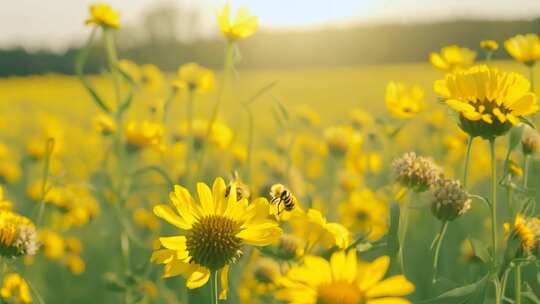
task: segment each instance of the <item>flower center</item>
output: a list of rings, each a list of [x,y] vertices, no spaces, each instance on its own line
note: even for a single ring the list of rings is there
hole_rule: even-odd
[[[213,270],[218,270],[228,264],[234,263],[241,254],[241,240],[235,236],[240,230],[240,224],[234,220],[218,215],[210,215],[202,218],[194,225],[187,235],[187,249],[190,254],[193,262]]]
[[[317,294],[317,304],[359,304],[363,303],[363,296],[361,292],[355,284],[344,282],[330,282],[332,283],[323,284],[318,287]]]

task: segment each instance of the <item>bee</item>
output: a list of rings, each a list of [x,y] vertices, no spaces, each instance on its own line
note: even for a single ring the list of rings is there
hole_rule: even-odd
[[[234,184],[236,188],[236,195],[237,201],[238,201],[244,198],[249,199],[250,195],[250,191],[248,186],[242,182],[237,171],[235,171],[231,174],[232,176],[231,180],[229,183],[226,188],[225,193],[225,198],[228,198],[229,195],[231,190],[232,185]]]
[[[297,203],[297,199],[284,185],[280,184],[274,184],[270,190],[271,203],[277,205],[277,214],[279,215],[283,210],[288,211],[292,211]],[[284,206],[282,210],[279,209],[282,204]]]

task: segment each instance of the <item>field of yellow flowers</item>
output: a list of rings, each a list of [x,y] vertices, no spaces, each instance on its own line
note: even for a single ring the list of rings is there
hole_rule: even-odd
[[[227,4],[217,18],[224,41],[223,69],[217,72],[194,63],[181,64],[176,73],[166,73],[152,64],[140,64],[116,57],[115,30],[122,26],[118,12],[106,4],[91,5],[86,25],[92,28],[86,47],[80,52],[75,68],[78,76],[46,75],[0,79],[0,303],[255,303],[394,304],[413,303],[540,303],[540,222],[536,205],[540,183],[540,135],[536,129],[539,108],[535,89],[536,61],[540,59],[540,38],[535,34],[519,35],[500,42],[485,40],[474,50],[452,45],[426,55],[426,63],[380,66],[270,71],[247,71],[236,69],[240,51],[236,42],[257,33],[257,18],[244,9],[232,13]],[[101,38],[110,66],[100,75],[87,75],[84,70],[88,51]],[[493,52],[508,52],[516,61],[491,62]]]

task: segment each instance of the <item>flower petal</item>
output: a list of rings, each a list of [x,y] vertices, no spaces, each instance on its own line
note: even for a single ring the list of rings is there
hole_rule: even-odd
[[[226,265],[221,271],[220,277],[221,285],[221,291],[219,295],[219,299],[221,300],[225,300],[227,299],[228,289],[228,279],[229,265]]]
[[[191,225],[189,224],[182,218],[175,213],[170,206],[161,204],[160,205],[156,205],[153,209],[154,214],[159,217],[171,224],[177,227],[182,229],[186,229],[186,230],[191,228]]]
[[[412,293],[415,289],[414,285],[410,282],[402,275],[396,275],[380,282],[376,284],[372,287],[367,290],[366,295],[369,298],[373,297],[396,296],[403,296]]]
[[[390,262],[390,258],[387,256],[383,256],[378,258],[372,262],[364,266],[364,269],[360,268],[358,270],[361,274],[361,278],[359,281],[359,288],[364,291],[369,289],[382,279],[388,269]]]
[[[197,183],[197,190],[201,206],[202,206],[202,210],[205,215],[211,215],[215,214],[214,202],[213,200],[212,193],[210,189],[206,184],[202,183]]]
[[[281,229],[276,223],[272,222],[268,222],[260,225],[255,226],[251,226],[243,230],[236,234],[236,238],[237,237],[241,239],[247,244],[258,246],[265,246],[276,243],[279,239],[282,233]]]

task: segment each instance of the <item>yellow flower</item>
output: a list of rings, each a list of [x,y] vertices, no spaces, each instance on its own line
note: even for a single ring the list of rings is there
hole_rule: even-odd
[[[388,214],[387,202],[379,197],[369,189],[362,189],[362,190],[354,192],[350,194],[348,202],[339,205],[339,209],[342,221],[344,225],[353,231],[366,234],[369,241],[375,241],[382,237],[386,232],[388,228],[387,220]]]
[[[342,251],[333,254],[328,261],[318,256],[305,256],[303,265],[291,268],[282,282],[284,288],[276,293],[276,297],[289,303],[314,304],[318,303],[331,304],[355,304],[359,303],[374,304],[406,304],[410,302],[402,297],[415,291],[414,285],[402,275],[396,275],[383,280],[391,260],[386,256],[380,257],[369,263],[358,261],[355,249],[346,253]]]
[[[211,90],[214,86],[215,79],[214,74],[211,70],[201,66],[195,63],[188,63],[179,67],[177,74],[177,78],[173,82],[173,86],[179,89],[184,89],[192,91],[203,92]]]
[[[293,229],[294,235],[299,237],[306,242],[306,248],[310,251],[314,249],[315,246],[321,246],[326,249],[336,246],[341,249],[347,248],[351,241],[351,234],[344,226],[338,223],[328,222],[321,212],[315,209],[310,209],[306,212],[299,210],[299,208],[295,208],[290,217],[290,224]]]
[[[349,114],[351,125],[355,128],[359,130],[364,130],[368,129],[372,127],[374,123],[374,119],[372,115],[368,112],[362,109],[353,109]]]
[[[8,303],[22,303],[27,304],[32,303],[32,299],[29,287],[25,280],[17,273],[7,273],[3,278],[2,286],[0,290],[0,296],[3,302]]]
[[[224,149],[228,147],[232,141],[234,135],[232,130],[226,125],[220,122],[215,121],[212,128],[212,132],[208,135],[209,122],[205,120],[195,119],[192,125],[192,133],[194,144],[195,149],[197,150],[201,148],[207,135],[209,136],[208,141],[220,149]],[[182,140],[188,137],[189,133],[189,126],[187,121],[183,121],[178,129],[176,133],[176,140]]]
[[[141,82],[145,87],[151,91],[155,91],[159,90],[162,86],[165,80],[165,78],[160,69],[156,66],[152,64],[145,64],[140,67],[141,75]]]
[[[467,48],[463,48],[456,45],[451,45],[441,49],[440,53],[431,52],[429,59],[431,63],[437,68],[447,71],[453,71],[468,67],[473,64],[476,56],[475,52]]]
[[[124,135],[126,139],[127,146],[129,150],[136,151],[148,146],[160,146],[164,131],[163,127],[161,124],[148,121],[143,121],[142,123],[132,122],[128,123],[124,131]]]
[[[29,255],[33,255],[37,252],[39,245],[37,239],[37,235],[35,227],[31,220],[23,216],[8,210],[0,210],[0,255],[7,257],[16,257]]]
[[[485,50],[489,52],[493,52],[497,50],[499,46],[496,40],[482,40],[480,43],[480,47]]]
[[[94,25],[101,26],[105,28],[111,28],[118,29],[120,26],[120,20],[119,13],[111,8],[108,4],[95,4],[90,6],[89,10],[90,12],[90,17],[84,22],[88,25]]]
[[[264,199],[256,199],[250,203],[244,198],[237,201],[235,185],[231,185],[229,195],[225,199],[226,184],[222,178],[217,178],[214,182],[212,190],[205,183],[198,183],[197,188],[199,203],[194,200],[187,189],[177,185],[170,194],[170,198],[175,210],[169,205],[157,205],[154,209],[154,214],[180,229],[182,235],[159,238],[159,244],[165,248],[155,250],[151,258],[153,262],[165,265],[164,277],[183,275],[187,280],[187,288],[196,288],[205,284],[209,280],[210,272],[221,271],[222,287],[220,298],[225,298],[227,290],[227,275],[230,264],[234,263],[242,253],[243,245],[264,246],[277,242],[282,232],[276,222],[269,219],[270,211],[268,202]]]
[[[85,263],[83,259],[78,255],[74,254],[68,254],[64,259],[63,261],[64,263],[72,274],[77,276],[82,274],[83,272],[84,274],[86,264]]]
[[[445,79],[436,81],[434,87],[435,91],[445,98],[448,106],[459,113],[460,128],[473,137],[480,136],[486,139],[493,138],[504,134],[515,124],[519,122],[520,117],[534,113],[538,110],[536,95],[530,91],[530,83],[526,78],[519,74],[511,72],[505,72],[483,65],[479,65],[464,71],[447,74]]]
[[[225,5],[220,13],[217,17],[217,19],[220,30],[226,39],[230,41],[234,41],[246,38],[254,34],[257,29],[258,21],[258,17],[250,15],[246,8],[243,7],[239,8],[233,21],[231,21],[230,10],[230,4],[225,4]]]
[[[122,59],[117,62],[117,67],[134,82],[139,82],[142,76],[141,75],[141,71],[138,65],[134,62],[130,60],[126,59]]]
[[[43,245],[45,255],[49,258],[54,260],[61,259],[64,255],[66,247],[64,239],[57,233],[49,230],[43,230],[45,231],[40,231],[39,236],[40,234],[40,239]]]
[[[331,126],[325,129],[324,134],[324,138],[329,149],[334,155],[339,156],[344,156],[349,150],[358,145],[362,142],[362,138],[358,132],[350,126],[346,125],[340,125],[336,126]]]
[[[94,118],[93,123],[96,130],[101,134],[105,136],[107,136],[115,133],[117,128],[116,122],[108,115],[102,114],[100,114],[95,117]]]
[[[35,160],[39,160],[43,158],[43,157],[46,153],[46,141],[42,139],[38,138],[32,138],[27,142],[26,149],[26,153],[31,159]]]
[[[406,84],[398,82],[389,82],[386,88],[385,100],[388,111],[396,118],[409,118],[413,117],[423,110],[424,108],[423,100],[424,94],[423,90],[417,86],[407,86]]]
[[[534,64],[540,57],[540,39],[538,35],[533,33],[522,35],[518,35],[506,40],[504,44],[507,51],[514,59],[525,64],[530,65]]]
[[[319,125],[320,123],[320,118],[319,113],[312,108],[306,105],[300,105],[298,106],[293,108],[293,112],[299,121],[303,123],[307,126],[314,127]]]
[[[511,232],[511,237],[516,237],[520,242],[521,246],[524,251],[528,252],[537,246],[540,239],[540,219],[531,217],[526,217],[520,214],[517,214],[514,221],[513,228]],[[509,230],[509,226],[505,229]]]
[[[137,208],[133,213],[133,222],[134,222],[136,226],[147,229],[151,231],[155,231],[159,229],[160,225],[156,218],[150,212],[143,208]]]
[[[11,210],[13,205],[11,201],[7,200],[4,196],[4,190],[2,186],[0,186],[0,211],[9,211]]]

